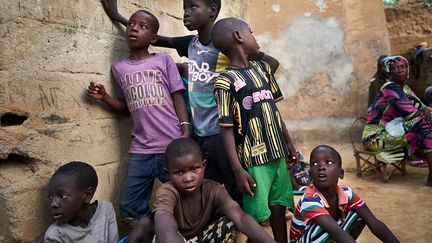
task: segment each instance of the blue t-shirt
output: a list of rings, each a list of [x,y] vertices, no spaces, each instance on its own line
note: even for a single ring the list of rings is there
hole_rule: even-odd
[[[214,83],[219,74],[228,66],[229,62],[228,58],[217,50],[212,43],[204,44],[199,41],[198,36],[186,36],[174,38],[174,44],[180,56],[184,56],[188,57],[188,77],[189,83],[188,87],[194,131],[198,136],[202,137],[214,135],[220,133],[217,106],[214,97]]]

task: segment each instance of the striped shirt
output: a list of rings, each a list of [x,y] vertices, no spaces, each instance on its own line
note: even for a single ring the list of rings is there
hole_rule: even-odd
[[[315,224],[312,220],[317,217],[323,215],[329,215],[328,209],[329,205],[325,198],[312,183],[306,190],[296,207],[292,220],[290,231],[290,242],[296,242],[304,233],[309,231]],[[346,186],[337,186],[337,192],[339,208],[341,215],[341,224],[345,221],[347,216],[350,211],[354,211],[367,205],[361,200],[359,196],[352,191],[352,189]]]
[[[228,68],[220,74],[215,83],[215,97],[218,105],[219,117],[219,123],[221,127],[233,127],[236,147],[238,158],[245,167],[257,166],[285,156],[288,154],[285,141],[283,135],[281,116],[277,108],[275,103],[283,99],[281,91],[275,79],[271,73],[270,65],[262,61],[250,61],[248,67],[244,68]]]

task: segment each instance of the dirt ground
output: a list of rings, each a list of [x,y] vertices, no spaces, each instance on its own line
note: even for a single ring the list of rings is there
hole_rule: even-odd
[[[352,149],[350,145],[341,147],[342,154],[344,162],[343,166],[345,170],[345,179],[340,181],[341,184],[349,185],[365,201],[375,216],[385,223],[401,242],[412,242],[421,243],[432,242],[432,211],[430,210],[432,198],[432,188],[425,186],[428,170],[427,168],[418,168],[407,166],[407,175],[403,176],[397,173],[390,178],[388,183],[385,183],[379,175],[373,173],[365,174],[361,177],[355,176],[355,160],[352,154]],[[371,242],[379,242],[367,228],[359,237],[358,242],[370,243]]]
[[[339,184],[350,186],[366,203],[376,217],[386,224],[401,242],[406,242],[427,243],[432,242],[432,211],[430,210],[432,198],[432,188],[425,186],[428,168],[415,168],[407,165],[407,175],[403,176],[399,173],[396,173],[390,178],[388,183],[385,183],[382,178],[372,172],[364,174],[360,177],[355,176],[355,159],[352,153],[352,148],[350,144],[334,146],[341,154],[343,161],[343,167],[345,171],[345,178],[339,181]],[[366,227],[356,242],[365,243],[380,242]],[[308,158],[312,146],[303,146],[298,148]],[[242,236],[240,242],[245,242]],[[300,198],[296,197],[297,201]],[[289,227],[290,222],[287,222]]]

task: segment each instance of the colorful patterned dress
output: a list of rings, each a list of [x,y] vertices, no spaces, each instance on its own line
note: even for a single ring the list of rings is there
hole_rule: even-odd
[[[418,111],[423,111],[428,109],[407,85],[401,86],[393,81],[387,81],[382,87],[369,110],[368,115],[367,124],[364,129],[362,138],[364,147],[368,150],[377,152],[377,157],[379,161],[390,163],[398,161],[410,154],[418,153],[420,154],[432,151],[432,124],[426,120],[424,116],[419,115]],[[401,119],[404,130],[404,134],[400,136],[393,136],[388,132],[389,128],[385,126],[395,119]]]

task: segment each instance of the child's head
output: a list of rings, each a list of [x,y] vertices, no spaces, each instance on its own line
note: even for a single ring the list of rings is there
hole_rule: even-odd
[[[340,155],[333,147],[326,145],[319,145],[312,150],[310,157],[310,165],[311,177],[315,186],[319,189],[336,188],[339,178],[343,179],[344,172],[342,168],[342,160]]]
[[[201,156],[199,145],[193,140],[189,138],[178,138],[169,144],[166,151],[166,156],[167,170],[173,184],[179,192],[188,195],[193,194],[199,190],[204,178],[204,163]]]
[[[183,17],[184,26],[190,31],[195,30],[199,30],[211,24],[212,25],[216,19],[220,11],[221,7],[221,0],[184,0],[183,3],[184,14]]]
[[[155,43],[157,39],[157,34],[159,27],[159,22],[157,18],[151,13],[145,10],[139,10],[132,14],[130,18],[126,29],[126,33],[127,39],[130,49],[144,49],[149,47],[151,43]]]
[[[96,172],[92,166],[86,163],[74,161],[63,165],[58,169],[51,178],[48,187],[49,198],[54,219],[59,222],[68,223],[77,217],[79,213],[86,209],[86,205],[90,203],[98,184],[98,178]]]
[[[241,49],[241,53],[243,53],[246,55],[257,55],[260,48],[254,36],[253,35],[249,25],[244,21],[240,19],[236,18],[224,18],[226,19],[219,20],[214,26],[212,30],[212,41],[215,47],[223,53],[229,57],[232,51],[236,49]]]

